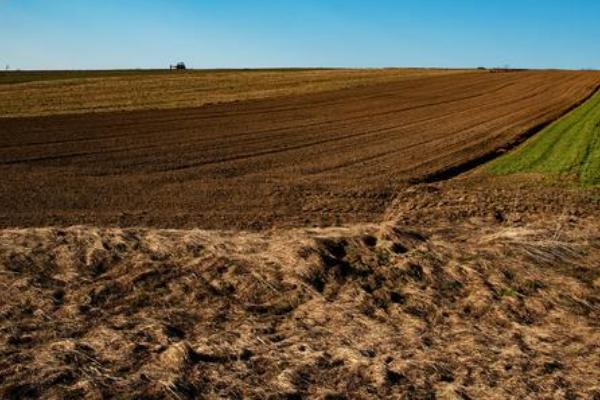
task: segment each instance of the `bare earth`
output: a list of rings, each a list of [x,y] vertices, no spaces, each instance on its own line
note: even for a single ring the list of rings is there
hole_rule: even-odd
[[[290,95],[190,108],[38,116],[41,108],[13,108],[28,115],[0,119],[0,399],[387,399],[600,399],[600,187],[579,187],[535,173],[496,177],[483,168],[465,171],[510,146],[588,97],[600,84],[600,73],[539,71],[500,73],[478,72],[409,76],[386,81],[305,92],[295,87]],[[53,110],[39,97],[29,100],[59,114],[71,100]],[[64,90],[64,81],[45,84]],[[10,87],[43,83],[5,84]],[[431,182],[461,173],[453,179]]]
[[[126,111],[150,109],[172,109],[184,107],[196,107],[210,104],[323,92],[332,90],[432,76],[470,73],[477,74],[482,71],[450,69],[393,69],[274,69],[252,70],[220,70],[154,71],[150,70],[128,71],[64,71],[8,72],[0,71],[0,117],[93,113],[113,111]]]
[[[88,224],[95,225],[261,229],[275,226],[322,225],[378,221],[400,187],[502,148],[532,128],[556,118],[591,94],[600,83],[600,74],[591,72],[543,72],[471,73],[414,78],[347,89],[186,109],[0,119],[0,227]]]

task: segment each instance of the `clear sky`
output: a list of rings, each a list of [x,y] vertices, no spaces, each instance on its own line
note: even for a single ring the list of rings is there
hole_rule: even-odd
[[[0,64],[23,69],[71,69],[163,67],[180,60],[195,68],[230,67],[300,67],[336,66],[359,67],[412,66],[467,67],[490,66],[577,68],[600,68],[600,0],[285,0],[0,0]]]

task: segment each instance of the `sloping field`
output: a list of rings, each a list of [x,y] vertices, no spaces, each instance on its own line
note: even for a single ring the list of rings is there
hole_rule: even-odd
[[[146,75],[155,75],[171,73],[171,71],[165,70],[137,69],[130,69],[128,70],[56,70],[48,71],[44,70],[22,71],[0,71],[0,85],[23,84],[23,83],[36,82],[60,81],[87,78],[127,77]]]
[[[517,173],[539,173],[555,177],[562,176],[573,177],[583,185],[588,186],[600,184],[600,93],[598,93],[586,103],[548,127],[525,143],[522,147],[498,159],[489,165],[489,171],[503,175]]]
[[[167,71],[149,70],[0,72],[0,117],[15,116],[31,116],[148,109],[169,109],[235,101],[311,93],[421,77],[483,72],[446,69],[287,69]]]
[[[415,78],[332,91],[183,109],[0,119],[0,226],[72,224],[76,223],[215,228],[231,227],[262,228],[274,225],[315,224],[377,220],[400,186],[479,157],[507,145],[532,128],[556,118],[591,94],[600,82],[600,74],[589,72],[550,72],[474,73]]]

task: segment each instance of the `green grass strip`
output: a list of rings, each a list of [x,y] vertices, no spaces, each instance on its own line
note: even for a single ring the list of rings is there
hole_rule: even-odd
[[[562,118],[547,127],[530,139],[517,149],[489,163],[487,168],[489,172],[499,175],[505,175],[517,173],[540,173],[549,177],[574,176],[582,186],[594,186],[600,184],[600,91],[589,100]]]

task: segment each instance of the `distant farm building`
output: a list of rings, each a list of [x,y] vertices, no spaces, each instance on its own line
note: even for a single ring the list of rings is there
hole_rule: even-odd
[[[185,64],[184,62],[180,62],[175,65],[170,65],[170,70],[185,70],[187,69]]]

